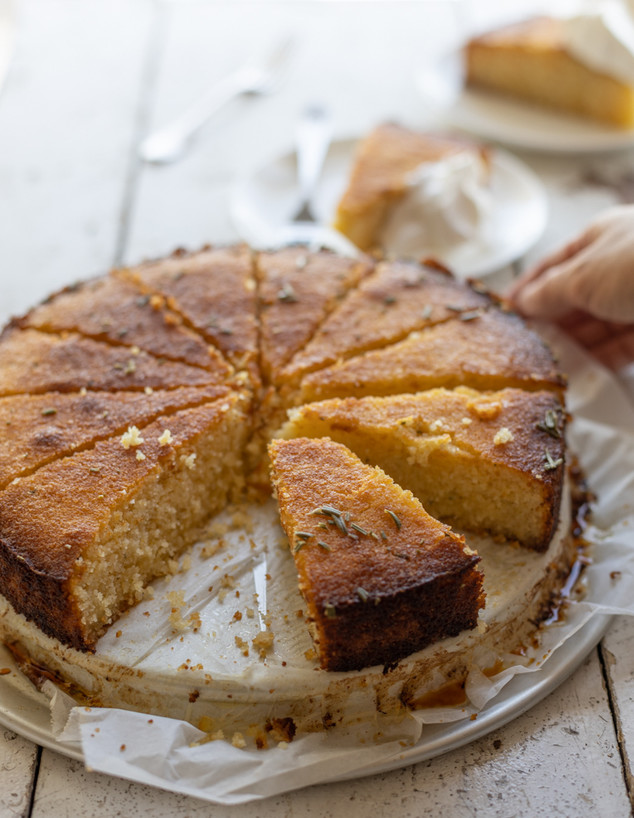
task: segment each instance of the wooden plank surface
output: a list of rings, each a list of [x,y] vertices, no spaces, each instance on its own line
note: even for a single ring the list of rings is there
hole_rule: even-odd
[[[290,148],[297,114],[307,102],[325,98],[332,107],[337,135],[357,134],[387,116],[424,127],[427,120],[414,80],[418,65],[456,37],[455,11],[445,3],[194,2],[169,3],[62,0],[29,0],[22,6],[18,46],[11,74],[0,99],[0,255],[1,318],[24,309],[57,286],[104,269],[118,258],[133,261],[167,252],[177,245],[195,247],[207,241],[232,241],[238,236],[228,216],[229,195],[236,175]],[[598,650],[556,692],[517,720],[468,746],[412,767],[355,781],[321,786],[238,808],[240,816],[323,816],[344,817],[453,815],[618,816],[629,814],[630,755],[634,752],[634,653],[629,649],[634,623],[619,619]],[[39,755],[35,744],[0,730],[0,815],[69,816],[111,815],[232,817],[237,811],[85,771],[82,765],[46,749]],[[240,64],[244,56],[271,41],[281,29],[301,33],[295,64],[278,92],[269,98],[244,100],[225,111],[205,129],[194,151],[179,164],[168,169],[142,166],[133,151],[143,132],[177,113],[214,79]],[[531,261],[578,231],[596,211],[627,196],[625,180],[633,155],[627,152],[610,157],[556,158],[524,153],[519,156],[542,177],[548,192],[551,214],[544,238],[527,256]],[[497,277],[501,283],[512,277],[510,268]]]

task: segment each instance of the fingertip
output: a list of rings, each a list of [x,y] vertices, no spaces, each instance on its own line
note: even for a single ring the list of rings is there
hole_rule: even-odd
[[[542,281],[527,283],[527,284],[517,291],[512,301],[513,305],[521,315],[531,318],[554,318],[561,314],[562,310],[554,299],[547,297],[547,293]]]

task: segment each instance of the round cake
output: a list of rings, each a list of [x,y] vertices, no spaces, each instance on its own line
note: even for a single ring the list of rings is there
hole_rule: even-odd
[[[299,247],[258,253],[243,245],[173,255],[65,288],[7,326],[0,337],[0,634],[29,673],[52,677],[89,702],[185,718],[205,730],[274,731],[282,737],[361,719],[399,715],[428,701],[429,690],[463,679],[469,667],[491,668],[526,642],[549,611],[575,557],[566,472],[564,380],[550,351],[536,334],[480,286],[463,284],[431,265],[346,257]]]

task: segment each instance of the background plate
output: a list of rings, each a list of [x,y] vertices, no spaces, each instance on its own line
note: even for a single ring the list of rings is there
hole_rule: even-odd
[[[625,149],[634,145],[634,130],[616,128],[575,117],[555,113],[499,95],[465,88],[461,53],[457,51],[444,56],[420,71],[417,77],[417,83],[428,113],[430,105],[436,113],[451,125],[481,137],[518,148],[551,153],[593,153]]]
[[[515,676],[492,701],[479,712],[475,720],[465,719],[447,724],[430,724],[425,726],[422,738],[412,747],[408,748],[398,755],[336,779],[341,780],[384,772],[429,759],[469,743],[517,717],[540,701],[571,675],[600,640],[609,625],[610,616],[595,616],[549,658],[540,669],[528,674]],[[84,760],[80,747],[58,741],[53,733],[47,696],[37,691],[21,673],[6,648],[0,647],[0,664],[13,670],[11,674],[0,676],[0,723],[31,741],[75,759]]]
[[[442,254],[433,253],[460,278],[483,277],[500,269],[523,255],[541,237],[547,220],[547,198],[541,182],[523,162],[503,150],[493,150],[491,165],[491,182],[493,206],[478,238],[461,242]],[[270,246],[272,236],[278,235],[297,208],[297,173],[295,152],[290,152],[274,159],[238,183],[231,196],[230,209],[232,220],[241,237],[256,247]],[[358,138],[333,141],[328,153],[315,199],[315,214],[324,225],[332,223],[337,203],[345,188]]]

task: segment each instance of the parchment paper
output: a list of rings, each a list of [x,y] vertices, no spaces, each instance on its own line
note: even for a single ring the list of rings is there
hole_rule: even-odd
[[[465,685],[469,703],[461,707],[423,709],[382,731],[380,739],[375,736],[375,724],[308,735],[264,750],[239,749],[223,739],[196,745],[205,735],[187,722],[113,709],[81,708],[51,685],[51,710],[55,732],[61,742],[80,745],[88,768],[222,804],[237,804],[364,771],[398,757],[405,748],[425,740],[425,724],[449,723],[471,718],[499,696],[508,682],[517,674],[535,674],[536,681],[551,655],[597,614],[634,614],[634,413],[630,397],[616,378],[563,336],[545,328],[569,378],[568,406],[574,417],[569,429],[569,447],[577,455],[597,497],[587,538],[593,543],[592,562],[586,572],[587,592],[580,601],[571,601],[563,621],[546,628],[537,654],[512,665],[491,678],[474,667]]]

